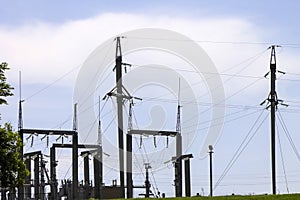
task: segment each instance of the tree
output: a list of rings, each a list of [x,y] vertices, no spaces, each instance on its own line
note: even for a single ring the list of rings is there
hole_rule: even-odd
[[[7,104],[7,101],[3,98],[6,97],[11,96],[13,95],[12,91],[14,88],[7,83],[6,80],[5,71],[8,70],[9,70],[8,64],[6,62],[2,62],[0,65],[0,105],[5,104]]]
[[[25,177],[27,176],[29,172],[26,169],[25,165],[23,161],[20,157],[20,150],[23,146],[21,139],[18,133],[13,131],[12,127],[9,123],[5,123],[4,126],[0,126],[0,187],[3,188],[11,187],[12,188],[23,185]],[[0,106],[8,104],[5,98],[14,94],[12,92],[13,88],[9,83],[6,82],[5,70],[9,70],[8,64],[4,62],[0,65]]]
[[[0,143],[1,147],[0,152],[0,183],[2,188],[13,187],[20,186],[24,184],[24,179],[28,174],[28,170],[27,172],[24,162],[20,158],[20,149],[23,145],[18,133],[12,131],[12,127],[8,122],[4,126],[0,128]]]

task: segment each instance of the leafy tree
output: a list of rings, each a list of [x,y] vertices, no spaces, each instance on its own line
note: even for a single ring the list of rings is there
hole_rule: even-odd
[[[0,65],[0,105],[5,104],[7,104],[7,102],[4,98],[4,97],[11,96],[13,95],[12,91],[14,88],[7,83],[6,80],[5,74],[5,70],[9,70],[8,64],[6,62],[2,62]]]
[[[2,126],[0,129],[0,143],[1,147],[0,152],[0,183],[2,188],[11,187],[16,187],[24,184],[24,178],[28,175],[28,171],[27,171],[24,163],[20,158],[20,150],[23,146],[23,145],[20,138],[18,133],[14,132],[13,133],[12,127],[10,124],[6,123],[3,128]]]
[[[12,130],[12,126],[8,123],[3,126],[0,125],[0,187],[4,188],[11,187],[16,187],[22,185],[26,176],[27,176],[29,172],[26,169],[24,162],[20,158],[20,149],[24,147],[18,133]],[[13,94],[12,92],[13,88],[9,83],[6,82],[5,70],[9,70],[7,63],[3,62],[0,66],[0,105],[7,104],[5,97],[12,96]]]

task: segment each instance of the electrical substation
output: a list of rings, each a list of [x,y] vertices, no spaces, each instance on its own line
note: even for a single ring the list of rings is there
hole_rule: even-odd
[[[187,154],[183,154],[182,145],[182,141],[184,134],[181,133],[181,108],[180,99],[178,96],[176,123],[176,130],[161,130],[139,129],[133,128],[132,123],[133,118],[132,111],[136,101],[143,101],[143,99],[131,95],[126,88],[122,81],[122,74],[131,64],[123,62],[121,43],[122,37],[115,37],[115,66],[113,70],[115,74],[115,86],[105,94],[98,94],[104,98],[99,98],[99,112],[98,125],[97,140],[97,144],[83,144],[79,143],[78,135],[77,104],[74,105],[73,114],[73,127],[69,130],[45,129],[28,128],[23,126],[22,99],[19,102],[19,118],[18,131],[23,142],[33,140],[34,137],[39,135],[42,139],[47,141],[47,147],[49,147],[49,151],[46,155],[40,150],[30,152],[26,152],[22,149],[20,153],[21,159],[25,161],[26,167],[31,173],[25,180],[24,186],[17,188],[17,192],[10,190],[2,191],[2,199],[17,199],[21,200],[38,199],[43,200],[74,199],[88,199],[92,198],[99,199],[129,198],[133,198],[135,189],[145,191],[138,196],[142,197],[164,197],[164,193],[157,196],[151,191],[153,187],[149,177],[149,170],[151,170],[151,163],[144,163],[144,184],[137,184],[134,179],[133,173],[133,137],[154,137],[154,146],[157,138],[162,138],[166,140],[173,139],[175,145],[168,147],[175,149],[175,155],[169,159],[173,164],[173,177],[169,177],[174,181],[174,197],[180,197],[185,196],[189,197],[193,195],[191,188],[194,180],[190,169],[194,167],[192,161],[197,152],[190,152]],[[111,180],[111,183],[104,183],[104,168],[105,162],[103,157],[108,156],[105,152],[102,142],[100,101],[107,98],[115,98],[117,105],[116,109],[117,129],[117,133],[111,133],[117,135],[118,157],[118,180]],[[271,51],[270,71],[266,76],[270,74],[271,91],[268,97],[261,105],[268,101],[267,109],[270,108],[271,122],[271,141],[272,193],[276,195],[276,186],[275,125],[275,112],[280,104],[285,105],[282,100],[277,99],[276,86],[276,72],[285,73],[276,69],[276,59],[275,48],[278,47],[274,45],[270,47]],[[63,180],[57,177],[57,167],[61,161],[58,158],[57,153],[59,149],[70,149],[72,156],[71,162],[72,164],[72,178]],[[208,148],[208,153],[210,160],[210,170],[207,174],[210,179],[210,196],[213,196],[212,154],[214,153],[212,144]],[[123,104],[128,104],[129,108],[128,115],[128,124],[127,129],[124,129],[123,108]],[[79,180],[79,166],[78,159],[83,159],[83,180]],[[49,142],[49,138],[56,138],[56,143]],[[70,138],[71,143],[64,143],[65,138]],[[45,166],[49,159],[49,169]],[[93,173],[93,179],[90,178]],[[8,198],[6,194],[10,194]]]

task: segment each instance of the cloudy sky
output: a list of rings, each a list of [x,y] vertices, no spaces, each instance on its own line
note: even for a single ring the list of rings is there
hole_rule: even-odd
[[[225,101],[216,106],[224,106],[226,110],[224,127],[215,145],[214,162],[214,181],[218,181],[235,154],[242,153],[215,189],[215,195],[221,195],[235,193],[241,194],[258,193],[271,193],[269,131],[268,111],[258,105],[269,95],[269,79],[262,77],[268,72],[270,55],[269,46],[275,44],[282,45],[277,50],[278,69],[285,72],[285,75],[278,74],[277,91],[279,98],[285,100],[289,107],[280,107],[278,113],[277,163],[278,193],[299,192],[300,161],[295,152],[299,150],[300,138],[297,134],[297,123],[300,116],[300,97],[298,90],[300,79],[299,59],[300,47],[300,29],[298,24],[300,3],[293,1],[215,1],[103,1],[49,1],[28,0],[24,1],[1,1],[0,15],[0,62],[7,61],[11,69],[7,74],[8,80],[15,88],[15,96],[8,98],[9,105],[1,107],[1,123],[10,122],[17,127],[19,91],[18,78],[20,70],[22,74],[22,90],[24,127],[29,128],[59,128],[70,129],[72,125],[73,89],[80,69],[87,58],[99,45],[111,38],[131,30],[145,28],[159,28],[175,31],[188,37],[202,47],[214,63],[223,82]],[[193,153],[195,157],[192,161],[192,194],[200,193],[208,196],[208,159],[200,157],[199,153],[209,126],[216,125],[205,110],[214,108],[207,89],[195,100],[201,111],[200,120],[193,125],[197,128],[199,137],[194,138],[189,147],[185,149],[185,153]],[[169,196],[173,196],[173,168],[168,164],[162,169],[153,171],[152,185]],[[41,149],[47,154],[48,150],[44,141],[37,137],[32,148],[28,143],[25,148],[28,151]],[[116,171],[107,167],[104,181],[109,185],[112,179],[118,178]],[[156,102],[163,101],[176,107],[176,101],[169,96],[162,98],[155,98]],[[66,170],[59,168],[60,179],[70,177]],[[136,184],[143,184],[143,175],[136,173],[135,178]],[[113,115],[107,115],[103,124],[105,130]],[[147,98],[160,96],[161,94],[141,93]],[[127,59],[136,64],[139,60],[133,55]],[[244,150],[239,149],[240,144],[245,144],[254,135]],[[67,160],[71,157],[61,152],[61,160]],[[186,122],[183,118],[182,129],[185,130]],[[112,104],[107,108],[107,112],[114,109]],[[99,91],[102,96],[108,91]],[[112,72],[109,79],[113,80],[114,76]],[[57,138],[50,138],[54,143]],[[286,124],[288,131],[284,130]],[[291,147],[294,143],[296,148]],[[127,43],[131,42],[129,37]]]

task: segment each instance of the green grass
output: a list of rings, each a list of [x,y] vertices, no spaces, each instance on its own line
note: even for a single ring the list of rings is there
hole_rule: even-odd
[[[164,198],[167,200],[300,200],[300,194],[288,194],[290,195],[284,194],[286,195],[260,195],[242,196],[237,196],[239,195],[231,196],[226,196],[208,197],[203,197],[199,196],[191,197],[173,198]],[[147,200],[154,200],[154,198],[147,198],[149,199],[144,199]],[[139,198],[137,199],[141,200],[141,198]]]

